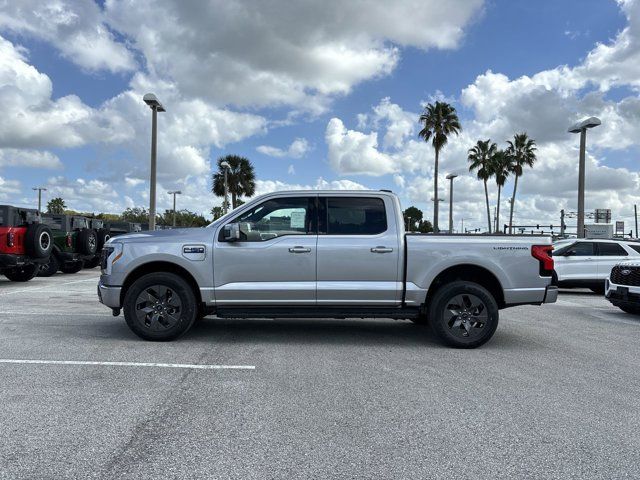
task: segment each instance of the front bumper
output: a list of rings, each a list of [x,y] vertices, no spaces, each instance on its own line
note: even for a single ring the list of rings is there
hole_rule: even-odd
[[[121,296],[121,287],[117,286],[110,286],[104,285],[101,279],[97,287],[97,290],[99,301],[106,306],[113,309],[116,308],[121,308],[121,304],[120,300]]]
[[[617,285],[612,283],[607,279],[605,282],[605,296],[614,306],[636,306],[640,305],[640,286]]]

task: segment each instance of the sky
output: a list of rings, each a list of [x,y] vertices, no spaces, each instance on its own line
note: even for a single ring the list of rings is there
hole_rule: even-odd
[[[177,205],[205,215],[222,200],[210,194],[212,167],[219,156],[237,154],[250,158],[256,170],[257,193],[304,188],[355,189],[391,189],[399,195],[404,208],[413,204],[432,217],[434,149],[418,137],[420,113],[428,102],[447,101],[456,108],[463,129],[440,153],[440,197],[449,198],[447,174],[455,172],[454,223],[468,228],[487,227],[483,184],[468,172],[467,151],[479,140],[491,139],[501,147],[516,133],[525,132],[537,142],[537,163],[518,180],[514,224],[559,223],[560,210],[577,210],[578,136],[567,133],[567,127],[586,116],[598,115],[603,125],[588,132],[586,209],[611,208],[615,220],[624,220],[627,232],[632,226],[634,203],[640,203],[640,0],[449,0],[341,1],[227,0],[192,1],[78,0],[0,0],[0,203],[35,207],[38,198],[32,187],[45,186],[44,201],[61,195],[69,208],[81,211],[118,213],[130,206],[148,207],[151,114],[141,96],[153,91],[168,109],[158,119],[158,209],[171,209],[170,190],[183,190]],[[509,178],[500,200],[501,224],[506,222],[514,182]],[[497,204],[497,186],[489,182],[491,207]],[[440,225],[447,222],[447,208],[441,208]]]

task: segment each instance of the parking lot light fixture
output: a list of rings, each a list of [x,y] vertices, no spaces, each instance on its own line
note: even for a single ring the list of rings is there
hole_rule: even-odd
[[[453,234],[453,180],[459,175],[455,174],[451,173],[452,174],[448,174],[445,178],[449,180],[450,180],[450,189],[449,204],[450,202],[449,209],[449,234]]]
[[[144,95],[143,100],[152,110],[152,127],[151,150],[150,195],[149,224],[149,230],[151,231],[155,230],[156,198],[156,185],[157,143],[157,113],[166,111],[164,107],[153,93],[148,93]]]
[[[228,211],[228,189],[228,171],[229,171],[231,167],[229,163],[227,161],[223,161],[220,165],[224,170],[224,196],[223,211],[225,215]]]
[[[584,238],[584,207],[585,185],[585,167],[586,145],[586,130],[601,125],[601,121],[596,117],[590,117],[575,124],[568,129],[568,133],[580,133],[579,171],[578,186],[578,207],[577,230],[577,238]]]
[[[173,195],[173,218],[172,225],[175,229],[176,223],[176,195],[178,195],[182,193],[181,191],[177,190],[175,191],[169,191],[168,194]]]
[[[41,213],[41,202],[42,196],[41,198],[42,191],[47,191],[47,188],[41,187],[33,187],[32,190],[36,191],[37,189],[38,193],[38,213]]]

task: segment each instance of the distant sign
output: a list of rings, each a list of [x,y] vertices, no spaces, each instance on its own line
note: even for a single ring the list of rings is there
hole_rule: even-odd
[[[588,238],[613,238],[613,224],[595,223],[597,224],[589,224],[585,225],[585,236]]]
[[[611,223],[611,209],[596,209],[595,212],[595,222],[598,223]]]
[[[624,233],[624,221],[616,221],[615,225],[616,235],[621,234],[623,235]]]

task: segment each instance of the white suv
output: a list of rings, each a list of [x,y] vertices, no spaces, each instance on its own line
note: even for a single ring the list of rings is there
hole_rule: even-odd
[[[605,239],[576,239],[571,242],[562,242],[553,253],[554,261],[554,281],[562,288],[575,288],[579,287],[588,288],[598,293],[604,293],[605,281],[609,275],[613,266],[626,260],[640,259],[640,242]]]
[[[612,268],[609,278],[605,281],[606,291],[606,297],[613,305],[617,306],[625,312],[640,315],[640,261],[628,261],[617,265]]]

